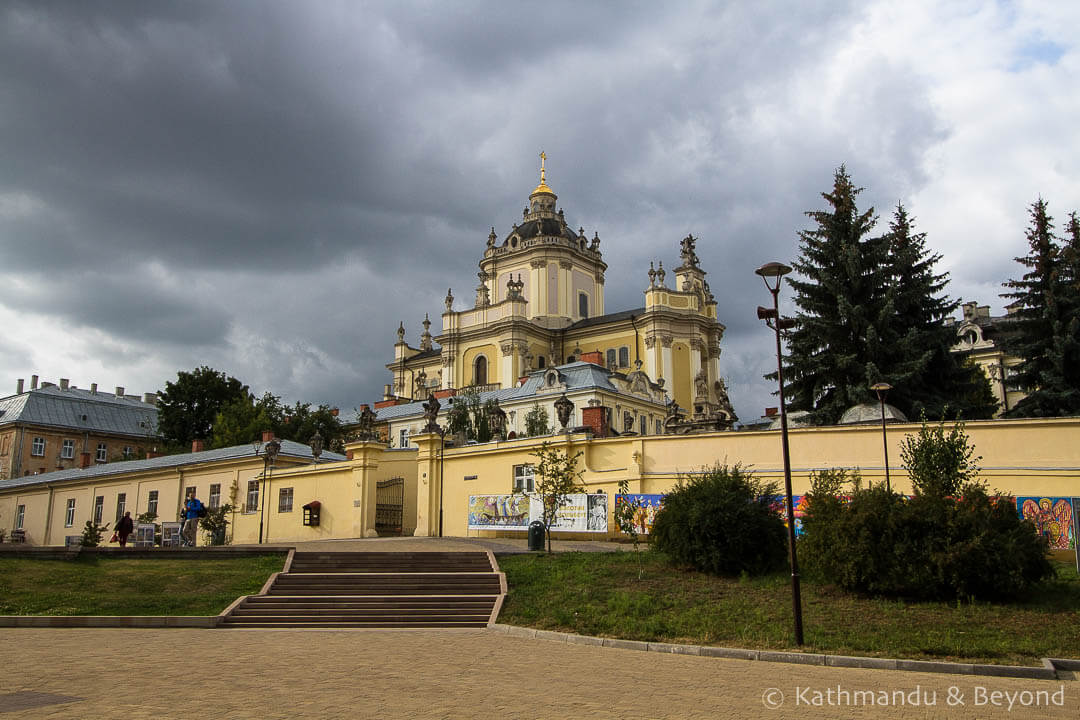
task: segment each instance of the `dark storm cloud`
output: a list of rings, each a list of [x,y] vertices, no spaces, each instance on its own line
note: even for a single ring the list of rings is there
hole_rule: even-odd
[[[396,325],[402,320],[414,345],[426,311],[439,331],[443,294],[451,286],[458,310],[473,302],[477,263],[491,225],[504,238],[537,180],[537,152],[547,151],[550,181],[572,226],[599,232],[607,264],[607,310],[640,307],[649,260],[678,264],[678,240],[692,231],[727,329],[722,362],[739,412],[756,414],[769,399],[754,308],[768,297],[752,269],[768,260],[792,260],[807,210],[819,208],[835,167],[844,161],[886,222],[889,208],[927,183],[923,155],[951,131],[933,107],[924,77],[874,51],[845,55],[865,11],[860,3],[837,3],[824,8],[759,3],[595,4],[270,2],[186,3],[12,3],[0,11],[0,273],[0,305],[19,313],[44,314],[124,340],[106,352],[125,358],[147,344],[167,374],[204,362],[221,366],[257,388],[348,408],[380,396]]]

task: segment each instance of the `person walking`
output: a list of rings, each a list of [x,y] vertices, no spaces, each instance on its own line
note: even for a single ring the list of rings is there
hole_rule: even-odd
[[[181,534],[184,546],[195,546],[196,536],[199,518],[205,516],[205,507],[202,502],[198,500],[193,489],[189,493],[184,505],[184,523]]]
[[[121,547],[126,547],[126,543],[129,535],[134,531],[134,523],[130,511],[125,513],[124,517],[118,522],[115,530],[119,543]]]

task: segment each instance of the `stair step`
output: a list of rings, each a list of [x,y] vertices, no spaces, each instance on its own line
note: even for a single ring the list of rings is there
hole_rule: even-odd
[[[319,628],[336,629],[358,628],[372,629],[395,628],[484,628],[487,624],[486,620],[482,622],[377,622],[373,623],[348,621],[340,622],[312,622],[308,623],[291,620],[272,622],[238,622],[227,619],[218,627],[227,628],[247,628],[260,629],[283,628]]]

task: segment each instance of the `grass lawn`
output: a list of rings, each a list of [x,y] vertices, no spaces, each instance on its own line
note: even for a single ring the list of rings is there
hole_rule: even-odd
[[[200,559],[79,557],[75,560],[51,560],[0,556],[0,615],[216,615],[241,595],[257,593],[271,573],[282,570],[284,555],[238,558]]]
[[[499,557],[499,564],[507,577],[509,593],[498,620],[504,623],[583,634],[637,640],[762,649],[794,649],[790,575],[782,573],[756,578],[723,578],[672,569],[662,554],[651,550],[645,552],[534,554]],[[805,652],[1007,664],[1038,665],[1041,657],[1080,657],[1080,579],[1073,564],[1055,561],[1059,576],[1022,601],[1008,604],[911,602],[860,597],[802,579]]]

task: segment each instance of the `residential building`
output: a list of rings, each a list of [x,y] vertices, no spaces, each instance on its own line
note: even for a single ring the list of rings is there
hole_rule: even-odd
[[[113,393],[99,391],[95,383],[87,390],[71,385],[67,379],[60,379],[59,384],[44,382],[38,385],[38,376],[34,375],[27,390],[23,378],[17,381],[15,394],[0,399],[0,479],[4,479],[101,464],[116,460],[140,457],[153,449],[157,441],[157,418],[156,395],[150,392],[142,397],[125,394],[123,387],[117,387]]]

